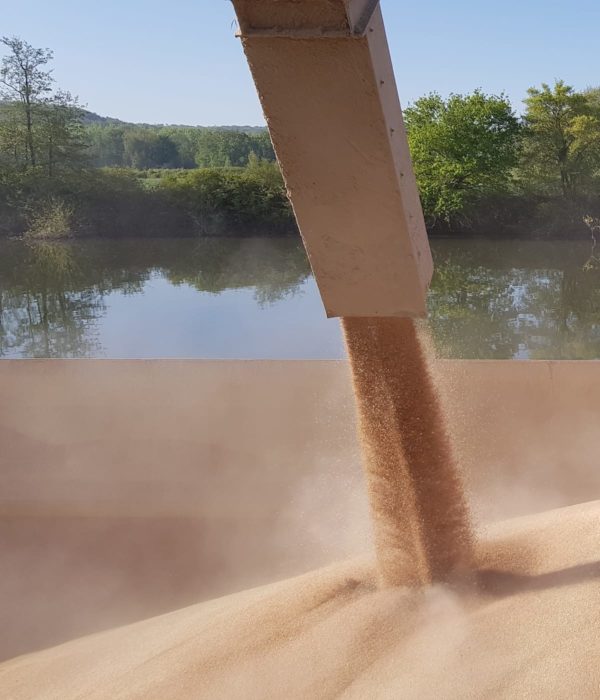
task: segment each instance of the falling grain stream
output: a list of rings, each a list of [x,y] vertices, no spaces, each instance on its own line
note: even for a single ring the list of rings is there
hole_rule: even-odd
[[[472,557],[472,529],[462,481],[453,454],[444,416],[428,366],[426,352],[414,320],[399,318],[344,318],[342,322],[351,365],[359,418],[360,433],[373,522],[380,580],[383,586],[419,585],[446,580],[469,568]]]

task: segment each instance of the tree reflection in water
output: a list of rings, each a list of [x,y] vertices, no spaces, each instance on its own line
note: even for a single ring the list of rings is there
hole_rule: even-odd
[[[264,309],[260,332],[273,335],[265,339],[264,347],[275,347],[275,338],[281,339],[281,312],[289,304],[290,314],[299,313],[293,297],[305,293],[302,311],[308,332],[314,319],[315,336],[324,331],[337,333],[337,324],[321,325],[324,316],[315,285],[305,285],[311,273],[301,242],[295,238],[203,239],[93,240],[59,243],[0,242],[0,357],[94,357],[105,353],[100,321],[109,314],[116,295],[145,296],[157,278],[173,287],[187,287],[189,304],[189,291],[212,297],[218,315],[219,295],[229,290],[246,290],[245,299]],[[430,295],[430,327],[440,356],[478,358],[600,358],[600,269],[591,256],[587,243],[441,240],[432,242],[436,267]],[[132,340],[147,349],[163,329],[144,316],[143,334]],[[168,314],[182,327],[192,322],[180,306],[181,296],[169,298]],[[337,357],[343,350],[329,338],[321,341],[324,357]],[[234,348],[238,356],[246,356],[244,347]],[[226,313],[219,317],[219,324],[228,324]]]
[[[429,300],[431,328],[439,354],[449,357],[477,358],[584,359],[600,358],[600,271],[597,266],[589,265],[590,249],[587,243],[532,241],[528,242],[504,241],[440,241],[433,247],[436,267]]]
[[[310,276],[310,269],[300,241],[295,238],[269,239],[256,238],[238,239],[229,238],[196,240],[184,239],[131,240],[127,241],[94,240],[69,243],[27,243],[18,241],[0,242],[0,356],[43,357],[90,357],[102,355],[102,339],[98,334],[96,322],[107,312],[106,299],[113,291],[128,295],[142,294],[152,276],[158,275],[176,286],[186,284],[203,293],[218,294],[226,290],[252,288],[257,305],[267,306],[299,292],[301,284]],[[148,334],[159,330],[148,328]]]
[[[91,322],[104,310],[102,294],[96,286],[85,285],[75,255],[69,246],[56,243],[38,243],[30,245],[13,244],[3,247],[0,272],[1,277],[0,298],[1,309],[0,344],[0,354],[7,355],[18,349],[20,355],[27,357],[58,357],[93,356],[101,347],[91,331]]]

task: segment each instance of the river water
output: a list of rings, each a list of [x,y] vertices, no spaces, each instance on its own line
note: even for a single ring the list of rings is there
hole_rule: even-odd
[[[338,358],[345,356],[338,321],[326,319],[303,248],[297,238],[208,239],[96,240],[62,244],[0,241],[0,357],[225,358]],[[600,265],[587,242],[433,240],[436,269],[429,296],[429,325],[439,355],[458,358],[526,358],[585,359],[600,358]]]

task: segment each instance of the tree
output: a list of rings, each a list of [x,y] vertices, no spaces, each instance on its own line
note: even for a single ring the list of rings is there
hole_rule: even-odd
[[[77,102],[68,92],[58,91],[52,94],[53,79],[50,70],[45,68],[54,55],[49,49],[38,49],[16,37],[3,37],[0,41],[10,52],[2,60],[0,70],[0,96],[4,101],[0,111],[0,153],[2,160],[18,169],[26,171],[31,168],[43,167],[49,177],[53,176],[58,167],[80,164],[85,146],[82,125],[82,111]]]
[[[467,96],[453,94],[445,101],[437,92],[421,98],[405,111],[409,143],[422,202],[426,215],[433,220],[442,219],[448,223],[468,219],[471,211],[488,197],[507,191],[511,180],[511,172],[517,161],[518,138],[520,127],[509,101],[504,95],[490,97],[478,90]]]
[[[254,153],[260,160],[275,161],[275,156],[269,132],[266,129],[258,134],[250,134],[251,146],[251,153]]]
[[[246,166],[253,142],[247,133],[239,131],[205,129],[198,133],[196,145],[196,162],[199,167],[213,167]]]
[[[589,87],[584,91],[584,95],[588,101],[591,110],[593,115],[600,117],[600,87]]]
[[[582,193],[600,168],[600,111],[595,103],[597,96],[593,91],[579,93],[559,79],[552,88],[544,82],[540,88],[530,88],[525,102],[527,109],[524,116],[525,126],[521,171],[524,184],[544,194],[560,193],[567,198],[573,198]]]
[[[145,128],[127,130],[124,135],[124,159],[125,165],[139,169],[171,167],[177,166],[178,156],[176,145],[168,135],[158,133],[156,130]]]
[[[36,163],[35,141],[33,133],[35,108],[50,91],[53,80],[50,71],[43,69],[53,57],[53,53],[48,49],[35,48],[17,37],[5,37],[0,38],[0,42],[9,50],[9,54],[3,58],[0,70],[0,97],[10,102],[18,101],[22,107],[25,121],[25,134],[26,156],[30,165],[35,167]]]
[[[18,168],[28,160],[28,146],[25,127],[22,119],[21,106],[14,103],[8,103],[1,106],[0,111],[0,164],[5,173],[13,168]]]
[[[44,102],[39,111],[39,126],[35,133],[39,156],[39,163],[45,167],[48,177],[53,177],[59,167],[71,169],[80,165],[84,162],[87,145],[82,124],[82,111],[77,102],[68,92],[59,91],[50,99]]]
[[[156,135],[156,138],[151,153],[152,158],[157,167],[175,168],[179,163],[177,146],[170,136],[160,133]]]
[[[92,124],[85,127],[85,136],[89,143],[89,152],[90,162],[97,167],[124,167],[124,127],[117,125]]]
[[[179,167],[188,169],[196,166],[195,160],[196,146],[196,135],[199,129],[192,127],[161,127],[160,134],[168,137],[175,145],[177,152],[177,159]]]

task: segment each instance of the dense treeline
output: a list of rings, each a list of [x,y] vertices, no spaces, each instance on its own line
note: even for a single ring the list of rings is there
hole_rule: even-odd
[[[92,119],[68,92],[55,90],[49,66],[53,52],[35,48],[17,38],[4,37],[0,41],[5,53],[0,66],[0,233],[45,237],[76,235],[213,235],[294,232],[294,220],[266,130],[137,125]],[[435,93],[419,99],[405,110],[406,128],[429,232],[550,237],[590,235],[584,221],[600,217],[600,88],[579,92],[561,81],[528,90],[523,116],[518,116],[506,96],[487,95],[478,90],[468,95],[452,95],[446,99]]]
[[[153,168],[188,169],[199,167],[245,167],[253,156],[268,161],[274,161],[275,157],[268,133],[264,130],[257,133],[247,133],[243,131],[187,127],[143,126],[112,124],[103,125],[92,124],[85,127],[85,136],[89,145],[88,156],[91,165],[97,167],[124,167],[144,170]]]
[[[523,116],[518,118],[506,96],[489,96],[477,91],[470,95],[452,95],[445,100],[435,93],[417,100],[405,113],[410,146],[424,210],[430,230],[478,232],[493,229],[505,232],[551,236],[585,234],[584,215],[598,215],[600,204],[600,88],[578,92],[560,80],[553,84],[529,89]]]

